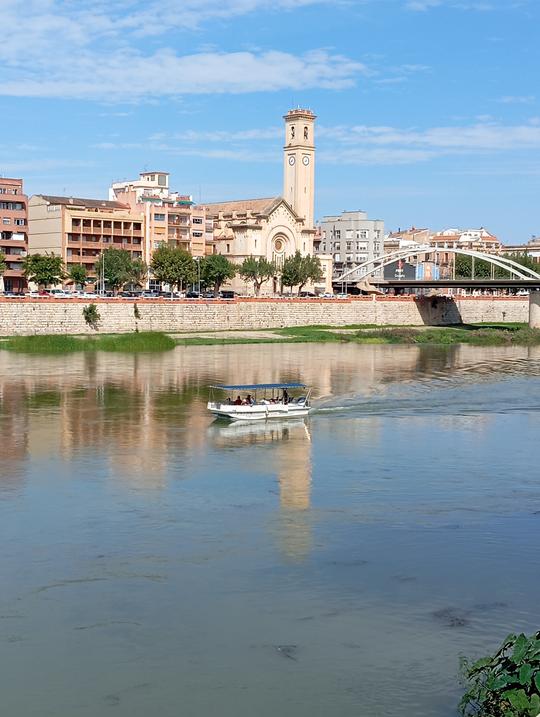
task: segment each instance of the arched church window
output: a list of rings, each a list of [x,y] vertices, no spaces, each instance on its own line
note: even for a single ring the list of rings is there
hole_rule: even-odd
[[[309,133],[308,128],[306,125],[304,128],[304,139],[307,140],[308,140],[308,135]]]
[[[293,126],[291,126],[291,139],[294,139],[295,137],[295,127]]]

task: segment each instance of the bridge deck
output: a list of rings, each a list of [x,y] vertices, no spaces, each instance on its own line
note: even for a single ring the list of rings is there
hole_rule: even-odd
[[[382,289],[387,288],[397,289],[434,288],[438,289],[449,288],[484,289],[527,289],[531,290],[540,289],[540,280],[502,279],[465,279],[419,280],[397,279],[386,280],[370,278],[370,283],[375,286]],[[336,280],[335,285],[337,287],[342,286],[340,282]]]

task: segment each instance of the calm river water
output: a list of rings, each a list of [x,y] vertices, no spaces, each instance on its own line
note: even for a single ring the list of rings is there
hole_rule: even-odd
[[[538,452],[540,429],[540,350],[298,344],[183,348],[161,355],[84,354],[47,358],[0,353],[0,648],[2,713],[11,717],[149,717],[331,717],[451,716],[461,693],[457,675],[460,654],[478,656],[493,648],[510,630],[538,630],[540,499]],[[319,410],[304,423],[216,426],[205,411],[209,383],[300,380],[313,385]]]

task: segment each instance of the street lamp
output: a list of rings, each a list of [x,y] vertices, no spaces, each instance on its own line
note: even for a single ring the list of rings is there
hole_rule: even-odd
[[[201,286],[200,271],[200,263],[201,257],[199,256],[195,256],[197,257],[194,257],[197,264],[198,270],[197,268],[198,278],[198,286],[197,290],[200,295]]]

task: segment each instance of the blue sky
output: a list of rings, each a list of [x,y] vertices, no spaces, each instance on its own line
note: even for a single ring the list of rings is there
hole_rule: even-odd
[[[316,216],[357,208],[385,221],[387,229],[410,226],[434,228],[485,226],[506,242],[526,241],[540,230],[540,88],[539,0],[195,0],[0,0],[1,25],[8,29],[0,44],[0,174],[24,177],[27,192],[105,197],[110,181],[136,177],[143,168],[170,171],[172,188],[205,201],[281,194],[282,115],[292,106],[310,106],[317,114]]]

